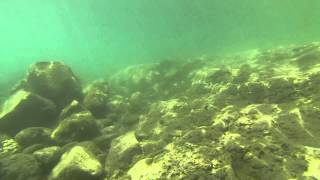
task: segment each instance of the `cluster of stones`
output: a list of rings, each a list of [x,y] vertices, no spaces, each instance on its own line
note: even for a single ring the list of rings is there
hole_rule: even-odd
[[[250,180],[261,179],[320,179],[319,169],[320,157],[320,91],[320,46],[317,42],[306,45],[283,48],[226,58],[185,61],[165,61],[155,64],[131,67],[122,71],[105,81],[96,81],[83,90],[79,81],[68,66],[60,62],[42,62],[32,65],[26,77],[13,90],[12,96],[4,103],[0,116],[0,179],[13,180],[103,180],[198,179],[237,180],[246,179]]]
[[[96,111],[90,112],[91,107],[93,103],[87,99],[88,109],[82,103],[87,97],[82,91],[81,83],[68,66],[61,62],[50,61],[36,63],[31,66],[26,77],[13,88],[11,97],[3,104],[0,116],[0,131],[2,139],[0,152],[0,179],[13,180],[23,180],[27,179],[34,180],[47,178],[52,180],[91,179],[97,179],[103,176],[102,166],[95,154],[91,152],[90,148],[95,147],[91,144],[79,146],[76,142],[84,142],[100,135],[100,130],[95,115]],[[94,97],[94,89],[89,94]]]

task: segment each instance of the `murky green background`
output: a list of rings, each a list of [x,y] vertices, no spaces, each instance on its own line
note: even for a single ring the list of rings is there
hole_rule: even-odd
[[[178,0],[27,0],[0,0],[0,86],[4,87],[15,83],[16,79],[24,74],[27,66],[32,62],[40,60],[63,60],[69,64],[83,80],[88,80],[105,76],[109,73],[126,66],[133,64],[158,61],[168,58],[182,58],[231,53],[254,48],[264,48],[288,44],[315,41],[320,40],[320,0],[314,0]]]

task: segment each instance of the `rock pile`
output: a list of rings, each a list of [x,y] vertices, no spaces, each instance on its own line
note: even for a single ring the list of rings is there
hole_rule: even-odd
[[[26,78],[17,85],[11,97],[3,104],[0,116],[0,179],[13,180],[41,180],[45,179],[56,180],[135,180],[186,179],[220,180],[319,179],[320,149],[320,43],[311,43],[306,45],[278,48],[263,52],[255,51],[241,55],[211,59],[204,59],[185,61],[165,61],[155,64],[130,67],[103,81],[96,81],[83,90],[80,83],[68,66],[60,62],[42,62],[32,65]]]

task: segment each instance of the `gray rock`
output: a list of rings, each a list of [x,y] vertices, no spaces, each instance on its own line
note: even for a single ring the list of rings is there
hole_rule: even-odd
[[[93,154],[86,149],[80,146],[74,146],[70,151],[63,154],[60,161],[54,168],[49,176],[49,180],[94,180],[99,179],[102,175],[102,166],[100,163]]]
[[[54,142],[51,138],[50,136],[52,131],[50,130],[52,129],[41,127],[30,127],[32,128],[28,128],[24,129],[18,133],[15,137],[15,139],[18,143],[20,146],[25,147],[35,144],[39,144],[52,145]]]
[[[22,90],[20,90],[10,97],[5,103],[2,108],[0,115],[0,132],[7,133],[13,135],[24,128],[38,126],[48,126],[52,124],[55,120],[57,115],[56,107],[53,102],[47,99],[32,93]]]

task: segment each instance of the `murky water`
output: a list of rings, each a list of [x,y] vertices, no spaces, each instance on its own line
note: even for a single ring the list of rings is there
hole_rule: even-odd
[[[138,0],[99,0],[91,1],[87,0],[81,1],[74,0],[66,1],[62,0],[50,1],[32,0],[28,1],[14,0],[2,0],[0,4],[0,71],[1,81],[13,77],[20,76],[31,62],[42,60],[63,60],[73,67],[82,77],[90,79],[107,75],[110,71],[124,67],[132,64],[154,62],[169,58],[180,58],[206,56],[227,53],[231,53],[254,48],[262,48],[287,44],[315,41],[320,39],[320,2],[316,0],[285,0],[281,1],[273,0],[256,1],[252,0],[228,0],[224,1],[212,0],[179,0],[175,1],[167,0],[158,1]]]

